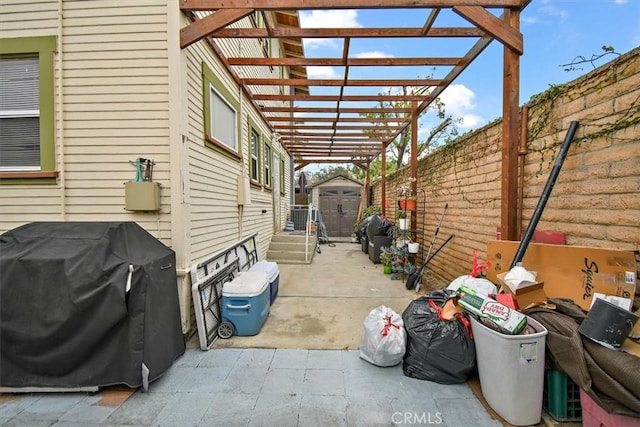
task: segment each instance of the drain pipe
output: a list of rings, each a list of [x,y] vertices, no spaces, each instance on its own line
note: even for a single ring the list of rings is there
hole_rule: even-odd
[[[521,111],[521,124],[520,145],[518,155],[519,162],[518,167],[519,167],[518,174],[518,190],[517,213],[516,223],[518,227],[518,230],[522,230],[523,202],[524,194],[524,173],[526,156],[528,153],[527,146],[529,105],[524,105]]]

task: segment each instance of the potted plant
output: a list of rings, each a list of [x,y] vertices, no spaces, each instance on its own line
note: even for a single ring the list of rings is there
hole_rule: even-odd
[[[398,205],[401,210],[417,210],[417,199],[413,187],[412,183],[416,181],[416,178],[410,177],[402,184],[397,188],[398,200]]]
[[[400,230],[408,230],[409,228],[410,220],[407,218],[406,213],[404,210],[397,210],[396,213],[397,224]]]
[[[392,272],[392,262],[395,256],[391,250],[391,249],[386,247],[382,247],[381,250],[380,257],[380,261],[383,265],[383,270],[384,274],[391,274]]]

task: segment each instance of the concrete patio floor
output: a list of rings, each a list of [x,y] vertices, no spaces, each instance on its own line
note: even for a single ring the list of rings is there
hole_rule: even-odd
[[[503,424],[482,401],[476,380],[457,385],[445,385],[404,377],[401,365],[389,368],[376,367],[360,359],[358,350],[362,333],[362,322],[371,309],[383,304],[401,313],[409,302],[418,296],[415,292],[406,290],[403,283],[383,275],[381,264],[373,265],[357,244],[337,243],[333,246],[323,245],[311,265],[280,265],[280,290],[269,317],[258,336],[218,340],[210,351],[200,351],[196,335],[189,341],[187,350],[162,377],[151,383],[148,392],[120,386],[106,387],[95,393],[36,393],[0,395],[0,426],[125,426],[387,426],[391,425],[498,426]]]

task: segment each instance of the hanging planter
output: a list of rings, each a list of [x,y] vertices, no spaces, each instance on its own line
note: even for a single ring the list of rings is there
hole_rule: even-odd
[[[419,243],[415,242],[409,242],[408,245],[408,252],[413,254],[418,253],[419,249]]]
[[[408,230],[410,227],[410,220],[407,218],[400,218],[396,221],[398,221],[398,225],[399,229],[404,230]]]
[[[399,205],[400,209],[405,210],[416,210],[417,206],[417,201],[413,199],[400,199],[399,201]]]

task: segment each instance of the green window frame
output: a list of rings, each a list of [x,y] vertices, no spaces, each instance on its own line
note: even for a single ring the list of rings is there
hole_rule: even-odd
[[[280,191],[283,196],[285,193],[285,167],[286,165],[284,157],[280,154]]]
[[[265,187],[269,189],[273,186],[272,179],[273,179],[272,175],[273,167],[273,152],[271,144],[265,141],[264,148],[264,160],[263,164],[264,174],[264,179]]]
[[[29,117],[38,116],[39,165],[28,165],[12,167],[8,166],[0,169],[0,178],[12,178],[12,183],[34,183],[34,179],[39,183],[55,183],[57,175],[55,171],[55,92],[54,65],[57,42],[56,36],[41,36],[36,37],[4,38],[0,40],[0,59],[37,58],[38,68],[38,89],[37,87],[39,111],[29,113]],[[0,116],[3,120],[21,119],[9,110],[2,110]],[[0,145],[0,157],[2,153],[2,145]],[[2,81],[3,85],[9,83]]]
[[[260,175],[261,163],[261,155],[260,157],[261,149],[261,139],[260,134],[254,127],[250,127],[249,146],[249,165],[250,179],[252,183],[259,184],[261,183]]]
[[[241,118],[239,101],[233,96],[231,92],[203,61],[202,66],[203,88],[203,106],[204,138],[206,146],[230,158],[237,160],[241,160]],[[218,124],[229,123],[232,114],[235,119],[236,126],[228,129],[214,129],[214,125]],[[220,108],[220,116],[214,116],[216,107]],[[231,118],[231,122],[235,121]]]

